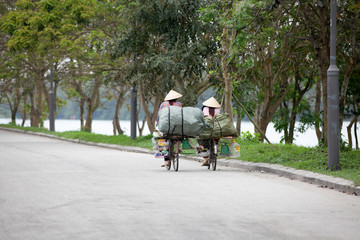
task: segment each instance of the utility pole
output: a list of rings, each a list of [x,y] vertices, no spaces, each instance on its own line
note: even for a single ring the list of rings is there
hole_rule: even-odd
[[[340,141],[339,132],[339,70],[336,64],[336,48],[337,14],[337,5],[336,0],[331,0],[330,7],[331,7],[330,30],[330,65],[327,71],[327,94],[328,110],[327,114],[328,122],[328,169],[335,170],[340,170],[339,157],[339,139]]]
[[[54,99],[53,82],[53,59],[51,56],[50,69],[50,89],[49,94],[50,100],[49,115],[49,119],[50,131],[55,131],[55,103]]]
[[[130,105],[131,115],[131,132],[130,136],[132,140],[136,138],[136,134],[137,116],[137,98],[136,89],[134,85],[131,89]]]

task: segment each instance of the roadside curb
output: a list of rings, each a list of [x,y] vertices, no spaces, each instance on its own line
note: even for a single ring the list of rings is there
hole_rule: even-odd
[[[353,194],[359,196],[360,194],[360,186],[355,186],[353,182],[342,178],[338,178],[313,172],[295,169],[276,164],[245,162],[247,161],[228,159],[218,159],[218,166],[231,167],[251,171],[255,171],[263,173],[269,173],[295,180],[317,185],[324,188],[333,189],[344,193]],[[0,127],[1,130],[4,130],[30,134],[45,137],[76,143],[84,144],[88,145],[113,149],[130,152],[150,154],[154,154],[150,150],[138,147],[124,146],[110,144],[86,142],[76,139],[68,139],[51,135],[45,133],[28,131],[16,129]],[[185,159],[196,161],[202,161],[201,157],[181,156]]]

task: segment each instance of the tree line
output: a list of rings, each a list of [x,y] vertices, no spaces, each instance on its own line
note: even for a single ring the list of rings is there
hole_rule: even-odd
[[[329,66],[330,18],[330,0],[165,0],[9,0],[0,4],[0,58],[0,101],[9,103],[13,121],[19,111],[24,118],[29,118],[32,126],[38,127],[48,116],[49,103],[50,73],[52,69],[57,110],[64,106],[65,100],[56,95],[60,89],[66,93],[66,98],[77,102],[79,106],[81,129],[91,131],[92,118],[102,99],[116,100],[113,119],[115,133],[122,133],[119,121],[120,110],[129,96],[130,89],[136,86],[139,105],[146,115],[138,125],[140,131],[146,123],[152,133],[160,102],[171,88],[184,95],[182,102],[184,106],[194,106],[202,93],[211,87],[215,90],[217,99],[222,103],[223,110],[236,119],[238,129],[246,111],[257,126],[256,132],[266,133],[267,126],[272,120],[277,131],[282,132],[284,143],[292,144],[296,131],[304,131],[311,126],[315,128],[319,143],[327,143],[327,70]],[[360,4],[354,0],[338,1],[337,26],[337,64],[340,70],[340,127],[347,127],[349,146],[353,145],[351,135],[355,134],[357,148],[358,144],[356,133],[360,100],[359,66],[360,56]],[[350,118],[350,125],[343,126],[344,118]],[[296,121],[300,122],[300,126],[295,125]]]

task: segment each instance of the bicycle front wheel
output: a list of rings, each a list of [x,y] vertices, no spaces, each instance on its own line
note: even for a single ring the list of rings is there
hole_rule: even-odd
[[[217,162],[217,154],[214,154],[213,158],[211,162],[211,166],[214,172],[216,170]]]
[[[173,167],[174,171],[178,171],[179,163],[179,153],[175,153],[173,159],[172,158],[173,163]]]

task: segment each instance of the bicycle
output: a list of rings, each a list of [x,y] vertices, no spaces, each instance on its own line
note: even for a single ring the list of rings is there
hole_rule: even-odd
[[[168,151],[169,155],[169,161],[167,167],[166,165],[167,170],[169,170],[171,169],[171,165],[173,165],[173,167],[174,171],[178,171],[179,163],[179,155],[181,151],[180,148],[180,146],[183,140],[183,137],[179,136],[173,136],[169,137],[169,147]]]
[[[197,150],[197,155],[203,157],[207,163],[206,165],[203,164],[202,166],[208,166],[208,169],[216,170],[217,163],[217,159],[218,145],[220,138],[216,138],[214,139],[198,140],[198,145],[199,143]]]
[[[217,162],[217,155],[218,143],[219,139],[212,139],[208,141],[210,142],[209,144],[210,146],[209,151],[210,149],[209,160],[208,159],[209,163],[208,169],[210,169],[210,168],[214,171],[216,170]]]

